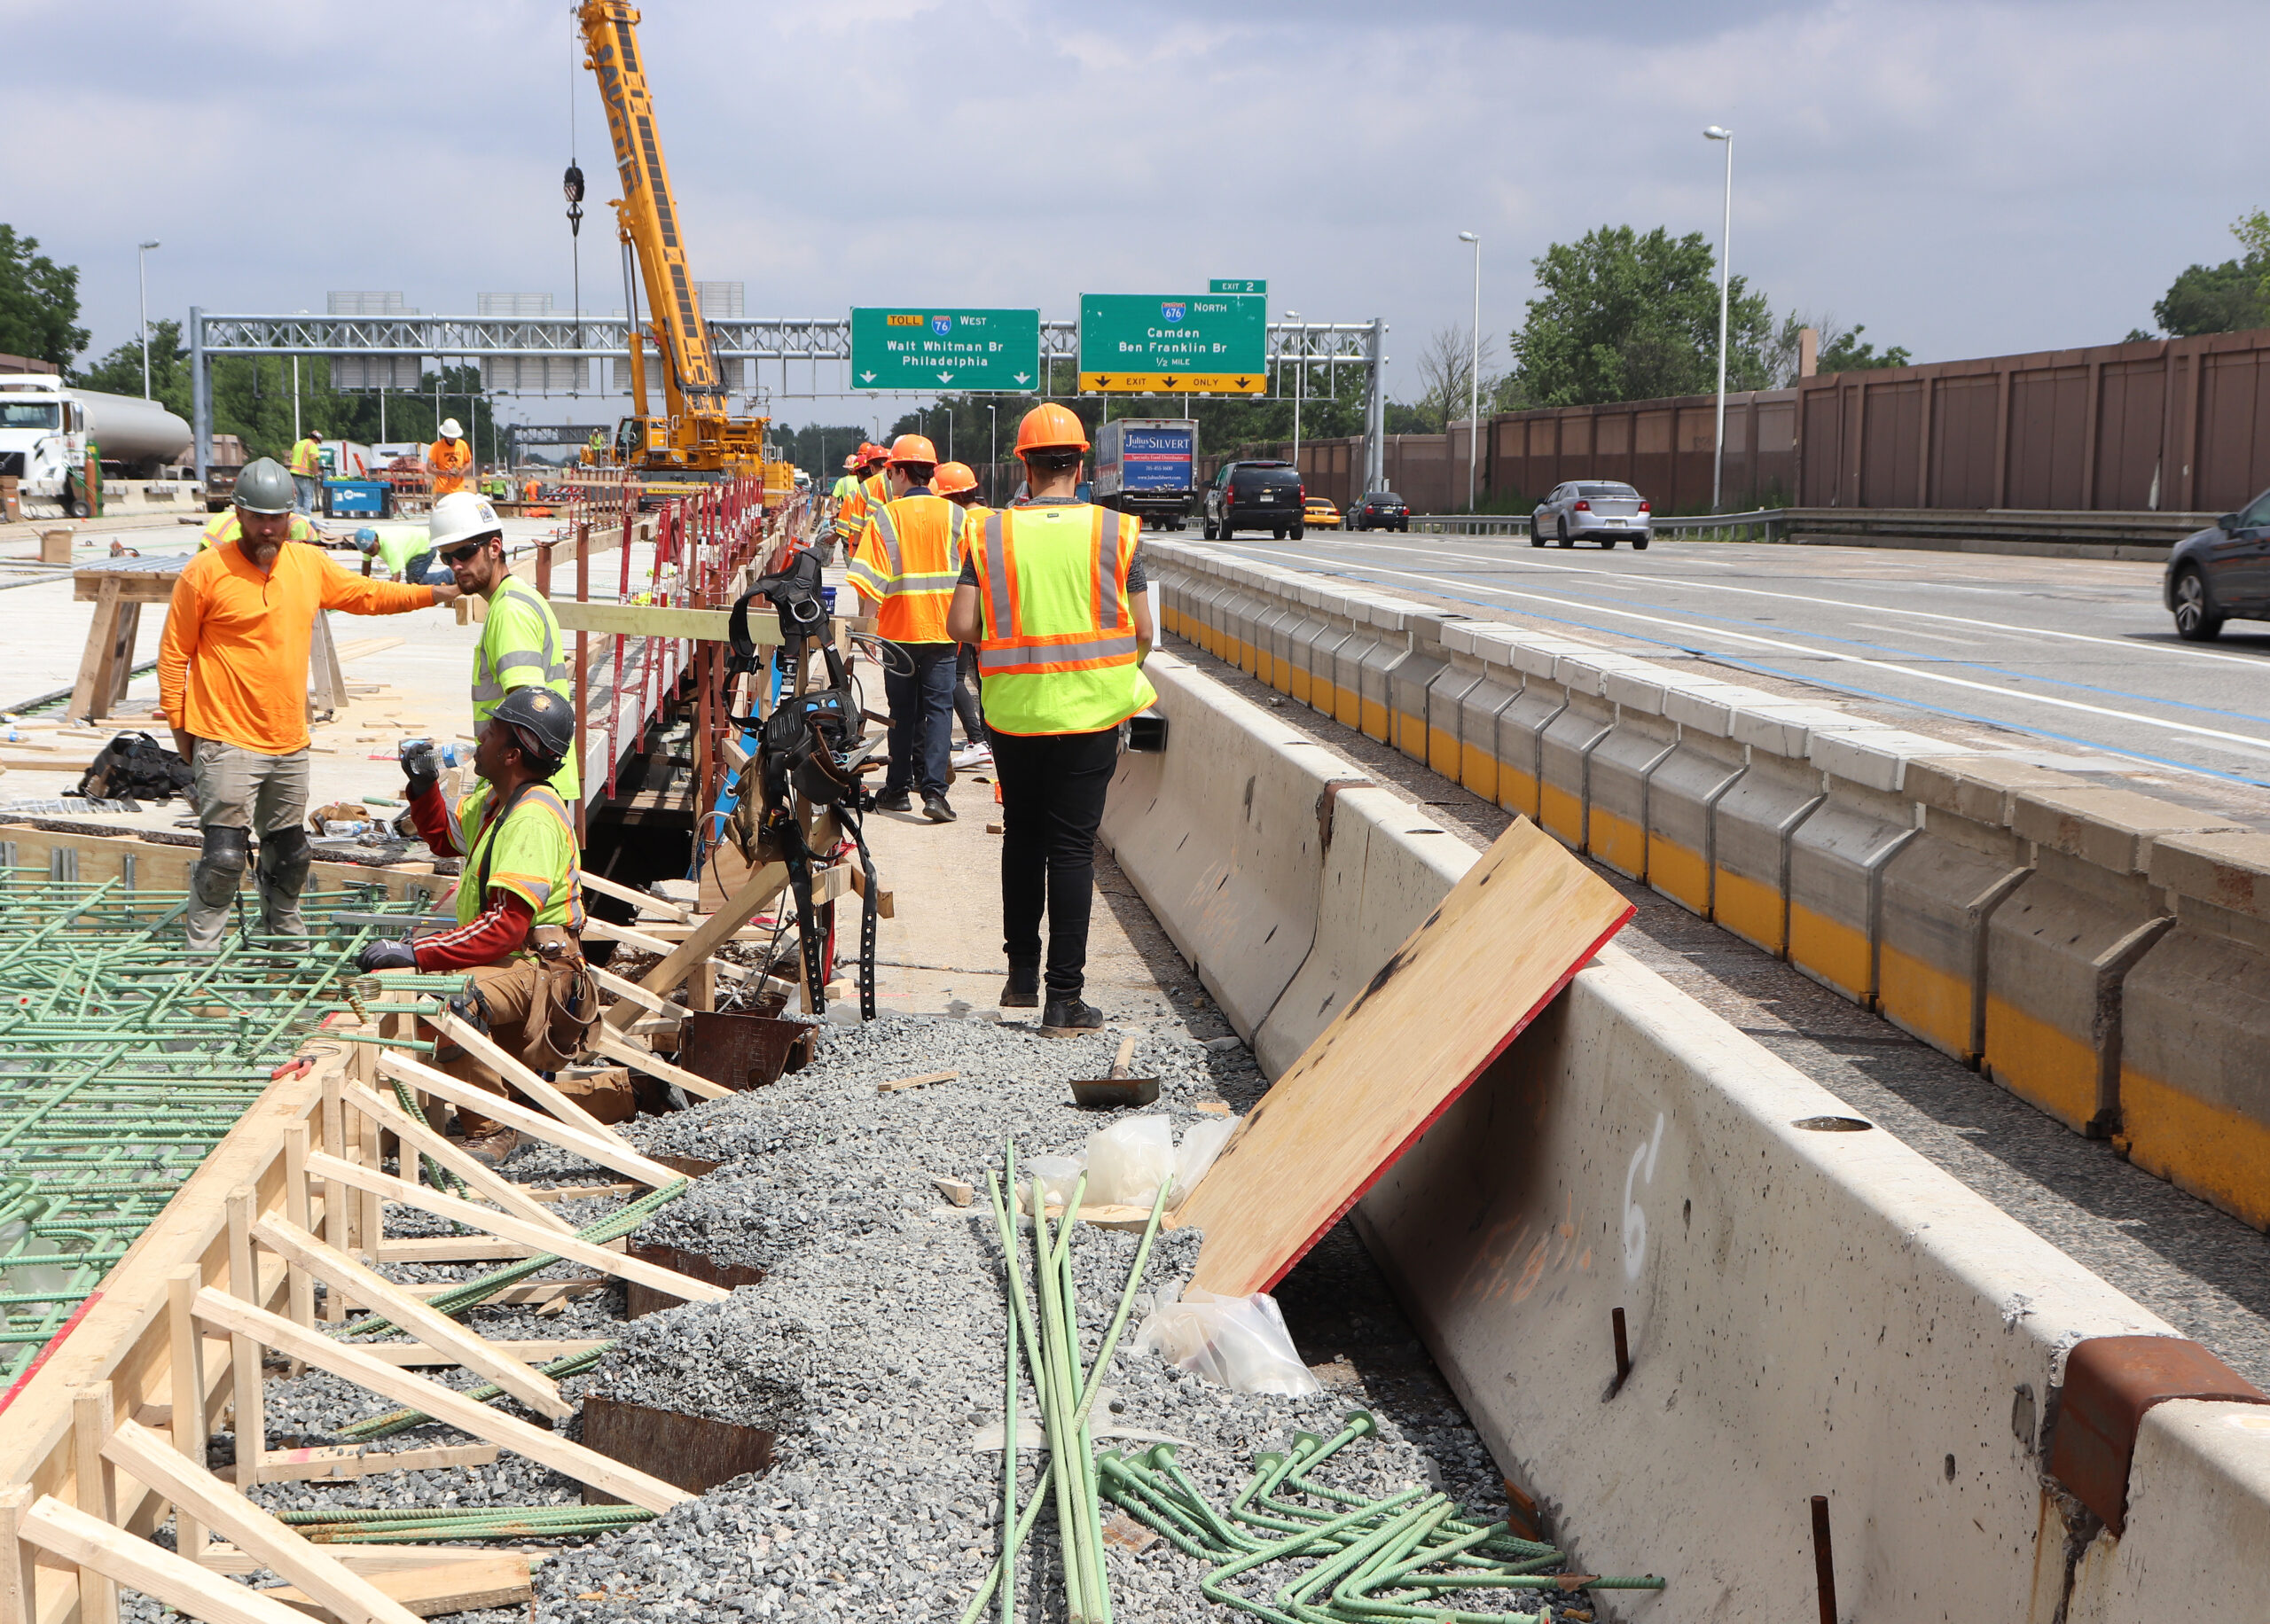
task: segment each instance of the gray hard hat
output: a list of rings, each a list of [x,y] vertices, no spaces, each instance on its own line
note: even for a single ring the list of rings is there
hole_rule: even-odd
[[[234,505],[248,513],[279,514],[294,511],[296,503],[296,490],[291,474],[273,458],[261,457],[244,465],[238,474],[233,491]]]
[[[512,690],[491,711],[492,719],[512,727],[526,746],[532,744],[539,754],[553,761],[563,761],[575,738],[572,709],[568,702],[543,685],[530,684]]]

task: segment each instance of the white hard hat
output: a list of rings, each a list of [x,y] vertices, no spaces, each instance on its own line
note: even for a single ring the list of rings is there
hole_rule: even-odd
[[[474,492],[454,492],[441,496],[433,504],[429,523],[429,543],[436,552],[488,535],[501,535],[501,520],[491,500]]]
[[[462,429],[457,419],[450,418],[443,420],[440,426],[440,433],[442,437],[450,439],[458,439],[462,437]]]

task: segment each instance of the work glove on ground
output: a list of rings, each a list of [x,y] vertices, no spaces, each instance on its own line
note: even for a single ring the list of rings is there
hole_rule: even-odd
[[[362,949],[357,959],[357,970],[365,973],[391,969],[415,969],[417,962],[411,944],[406,941],[382,941],[371,942]]]
[[[405,778],[407,799],[414,801],[437,784],[440,768],[436,754],[430,741],[419,739],[405,742],[399,750],[399,761]]]

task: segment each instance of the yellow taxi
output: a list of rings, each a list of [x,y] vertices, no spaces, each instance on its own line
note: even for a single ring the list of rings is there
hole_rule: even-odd
[[[1319,496],[1306,498],[1303,507],[1303,520],[1304,527],[1342,527],[1342,517],[1340,511],[1331,500]]]

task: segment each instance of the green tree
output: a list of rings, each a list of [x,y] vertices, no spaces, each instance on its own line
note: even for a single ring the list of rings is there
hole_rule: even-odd
[[[1512,334],[1513,386],[1521,398],[1537,406],[1577,405],[1704,393],[1715,387],[1718,303],[1715,252],[1699,231],[1674,240],[1661,226],[1644,235],[1625,225],[1596,229],[1575,244],[1554,244],[1533,262],[1541,294],[1529,302],[1524,325]],[[1772,324],[1766,300],[1736,276],[1730,284],[1727,387],[1746,390],[1765,386]]]
[[[79,313],[77,267],[59,265],[38,252],[38,239],[18,234],[12,226],[0,223],[0,352],[20,355],[66,368],[90,340],[89,331],[74,324]]]
[[[149,333],[150,398],[188,420],[192,408],[188,351],[181,345],[181,323],[163,318],[151,324]],[[89,367],[73,374],[73,383],[87,389],[137,397],[143,393],[143,348],[139,337],[119,346]]]
[[[2227,261],[2218,266],[2191,264],[2175,277],[2165,295],[2153,305],[2153,313],[2160,329],[2172,336],[2184,337],[2270,326],[2270,297],[2265,297],[2265,271],[2270,271],[2270,259],[2251,254],[2242,260]]]
[[[1892,346],[1878,355],[1872,342],[1861,342],[1859,336],[1865,330],[1865,324],[1857,324],[1848,331],[1839,332],[1825,325],[1822,331],[1822,346],[1818,355],[1817,371],[1823,374],[1841,371],[1905,366],[1911,363],[1912,353],[1904,347]]]

